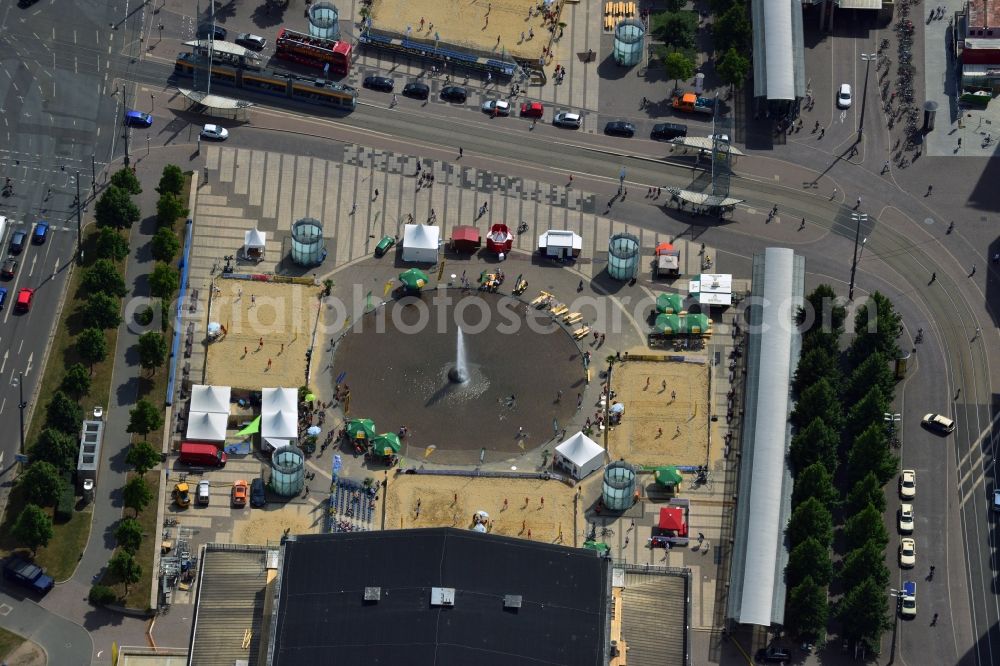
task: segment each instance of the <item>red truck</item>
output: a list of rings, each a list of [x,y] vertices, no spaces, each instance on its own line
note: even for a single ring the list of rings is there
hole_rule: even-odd
[[[203,466],[224,467],[227,460],[227,454],[214,445],[206,443],[184,442],[181,445],[179,460],[183,463],[190,465]]]

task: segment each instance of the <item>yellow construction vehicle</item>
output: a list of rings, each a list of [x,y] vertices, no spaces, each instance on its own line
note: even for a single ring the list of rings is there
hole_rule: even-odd
[[[178,507],[187,508],[190,504],[189,484],[185,482],[176,483],[172,493],[174,501]]]

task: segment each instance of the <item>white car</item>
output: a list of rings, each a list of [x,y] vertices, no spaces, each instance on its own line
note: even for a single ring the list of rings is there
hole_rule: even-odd
[[[905,581],[902,589],[900,592],[901,601],[900,602],[900,614],[904,617],[916,617],[916,583],[912,581]]]
[[[933,413],[928,413],[923,416],[921,423],[925,428],[932,430],[940,434],[948,434],[955,430],[956,425],[954,420],[939,414]]]
[[[846,109],[850,107],[852,103],[852,90],[850,85],[845,83],[840,85],[837,95],[837,104],[838,108]]]
[[[228,130],[225,128],[215,124],[205,124],[201,133],[201,137],[212,140],[225,140],[228,136]]]
[[[555,126],[573,129],[580,129],[582,122],[582,118],[580,114],[572,112],[558,112],[553,119],[553,123]]]
[[[103,416],[104,410],[102,406],[96,406],[93,410],[93,418],[96,420],[102,420]]]
[[[493,114],[500,116],[510,116],[511,106],[509,102],[504,100],[496,99],[494,100],[488,100],[482,104],[482,111],[486,113]]]
[[[903,538],[900,543],[899,550],[899,566],[902,568],[913,568],[915,565],[915,540],[912,538]]]
[[[915,470],[902,470],[899,482],[899,495],[905,499],[911,499],[915,497]]]
[[[993,505],[992,507],[994,511],[1000,511],[1000,489],[995,489],[993,493]]]
[[[726,134],[719,134],[715,135],[709,135],[709,139],[713,140],[717,140],[723,143],[730,143],[730,137]]]
[[[899,532],[903,534],[908,534],[913,532],[914,528],[914,520],[913,505],[908,503],[902,503],[899,512],[898,526]]]
[[[208,505],[210,502],[210,481],[203,479],[198,482],[196,496],[196,502],[200,505]]]

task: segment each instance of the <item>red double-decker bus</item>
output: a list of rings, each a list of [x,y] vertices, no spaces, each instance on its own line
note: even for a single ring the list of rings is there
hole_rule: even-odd
[[[342,76],[347,74],[350,68],[352,51],[352,46],[346,42],[310,37],[309,35],[283,28],[279,32],[275,43],[276,47],[276,56],[280,58],[312,67],[323,68],[328,65],[331,72]]]

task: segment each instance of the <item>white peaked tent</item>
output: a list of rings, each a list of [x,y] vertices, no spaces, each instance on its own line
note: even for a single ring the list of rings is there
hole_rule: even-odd
[[[421,263],[438,263],[438,250],[440,238],[440,230],[438,226],[416,225],[408,224],[404,226],[402,261]]]
[[[246,257],[253,258],[262,258],[265,251],[267,233],[256,229],[247,230],[244,235],[244,251]]]
[[[267,414],[280,411],[292,412],[297,421],[297,409],[298,393],[296,389],[292,388],[263,388],[261,410],[262,414]]]
[[[297,421],[294,415],[284,410],[261,415],[261,438],[271,446],[276,448],[294,443],[297,439]]]
[[[228,414],[197,411],[190,412],[187,426],[186,439],[192,441],[225,442],[228,422]]]
[[[225,386],[203,385],[193,385],[190,404],[190,410],[191,414],[198,412],[219,413],[228,415],[230,411],[230,405],[231,387]]]
[[[604,461],[604,449],[599,445],[580,431],[570,437],[555,448],[555,455],[554,462],[556,466],[565,470],[573,475],[578,480],[585,477],[602,466]]]

